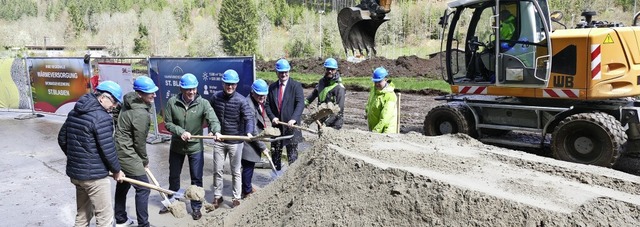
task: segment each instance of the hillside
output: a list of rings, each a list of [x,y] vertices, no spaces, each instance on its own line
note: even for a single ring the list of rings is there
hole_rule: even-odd
[[[106,45],[112,56],[227,56],[222,47],[221,36],[218,26],[220,5],[222,1],[202,0],[163,0],[157,1],[135,0],[107,0],[103,1],[57,0],[46,1],[26,0],[6,0],[0,12],[0,46],[9,49],[13,47],[55,45],[75,47],[81,54],[85,45]],[[252,0],[258,10],[256,54],[259,58],[272,59],[283,57],[294,58],[325,57],[329,56],[340,57],[344,56],[336,21],[336,11],[344,7],[356,5],[357,1],[319,1]],[[400,56],[416,55],[423,58],[439,50],[439,42],[435,39],[439,28],[437,22],[446,6],[447,1],[418,0],[414,1],[394,1],[390,15],[392,19],[381,26],[376,37],[379,56],[394,59]],[[634,9],[632,0],[594,0],[560,0],[550,2],[551,11],[559,10],[565,13],[564,23],[570,27],[580,20],[580,11],[590,9],[599,13],[596,20],[615,21],[630,24]]]

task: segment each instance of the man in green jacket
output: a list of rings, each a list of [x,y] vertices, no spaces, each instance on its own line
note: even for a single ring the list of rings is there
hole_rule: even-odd
[[[213,136],[217,133],[220,133],[221,127],[218,119],[214,111],[209,102],[197,94],[198,80],[193,74],[187,73],[180,79],[181,94],[171,97],[168,101],[164,113],[165,128],[172,133],[170,149],[169,164],[170,171],[169,182],[169,190],[176,191],[180,189],[180,176],[185,157],[188,157],[191,180],[191,184],[202,188],[203,167],[204,163],[203,148],[203,144],[202,140],[190,140],[192,135],[202,135],[203,131],[202,124],[206,121],[209,131],[209,136]],[[202,216],[201,211],[202,201],[191,200],[192,216],[193,220],[199,220]],[[169,210],[163,209],[160,213],[167,213]]]
[[[378,67],[373,71],[372,79],[374,86],[370,89],[370,93],[365,110],[368,122],[369,130],[380,133],[397,133],[397,97],[394,91],[394,86],[386,77],[388,74],[387,70],[382,67]]]
[[[134,91],[127,93],[124,97],[124,103],[118,118],[118,122],[115,134],[118,157],[123,172],[130,178],[144,182],[149,182],[145,170],[148,166],[149,161],[146,150],[146,140],[150,127],[150,109],[156,95],[154,94],[158,89],[150,77],[144,76],[139,76],[134,82]],[[128,218],[126,210],[126,200],[127,194],[131,186],[129,182],[120,182],[116,184],[115,203],[114,207],[116,224],[121,225],[123,224],[130,225],[134,222]],[[135,201],[138,226],[144,227],[149,226],[148,215],[148,199],[150,192],[149,188],[133,185],[136,192]]]

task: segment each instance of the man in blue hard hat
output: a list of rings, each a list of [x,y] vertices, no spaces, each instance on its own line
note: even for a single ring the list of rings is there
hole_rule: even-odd
[[[242,153],[242,197],[243,199],[255,192],[255,190],[252,185],[252,180],[255,164],[262,161],[261,154],[269,151],[265,143],[261,141],[255,140],[256,141],[245,142]],[[266,97],[268,94],[268,85],[264,80],[260,79],[254,81],[251,87],[251,91],[250,95],[246,97],[248,103],[253,112],[255,125],[253,134],[257,135],[263,131],[266,127],[271,127],[271,124],[267,116],[265,107]]]
[[[367,104],[365,108],[369,130],[374,132],[383,133],[397,133],[397,97],[394,91],[394,84],[387,80],[388,73],[386,69],[382,67],[377,67],[372,74],[372,81],[374,84],[371,88]]]
[[[278,78],[278,81],[272,83],[269,87],[267,99],[267,115],[275,127],[276,125],[280,129],[281,135],[294,135],[292,139],[277,141],[272,143],[272,159],[277,170],[281,170],[281,158],[282,148],[286,147],[288,162],[290,165],[297,159],[298,149],[298,143],[302,141],[302,136],[301,131],[290,126],[300,124],[301,116],[305,106],[303,90],[301,83],[291,79],[289,74],[291,67],[288,61],[284,59],[281,59],[276,62],[275,67]]]
[[[229,69],[224,72],[222,77],[223,85],[223,91],[216,92],[212,97],[210,102],[221,123],[221,129],[217,136],[223,135],[240,136],[247,136],[251,137],[255,126],[253,113],[244,96],[236,92],[239,81],[239,75],[235,70]],[[218,208],[222,203],[223,178],[222,177],[225,158],[228,156],[232,175],[232,192],[233,196],[232,201],[232,207],[236,207],[240,205],[241,193],[241,164],[244,141],[236,140],[225,140],[218,138],[214,143],[213,147],[214,155],[214,181],[213,186],[214,194],[214,198],[213,202],[214,208]]]
[[[205,122],[208,126],[210,137],[220,132],[220,124],[216,115],[209,102],[197,94],[198,81],[194,74],[188,73],[182,76],[180,80],[180,89],[181,93],[172,97],[168,100],[164,113],[165,128],[172,133],[170,149],[169,162],[170,173],[169,176],[169,190],[176,191],[180,189],[180,176],[185,158],[188,158],[191,180],[191,184],[202,188],[203,167],[204,163],[203,146],[202,140],[191,140],[191,135],[203,135],[203,130],[202,126]],[[191,200],[190,204],[193,211],[191,215],[194,220],[199,220],[202,216],[201,212],[202,202],[197,200]],[[170,212],[165,208],[160,211],[161,214]]]
[[[121,169],[116,150],[113,135],[113,121],[108,112],[117,106],[122,99],[122,91],[120,86],[112,81],[103,81],[96,88],[94,93],[86,94],[79,98],[74,107],[69,113],[58,134],[58,144],[67,157],[66,172],[76,189],[76,195],[77,213],[75,219],[75,226],[88,226],[95,214],[96,226],[112,226],[114,217],[113,209],[111,201],[111,184],[107,177],[112,173],[112,177],[117,181],[121,181],[125,174]]]
[[[115,133],[117,151],[122,170],[129,178],[149,183],[147,176],[148,166],[149,162],[146,150],[146,139],[149,132],[151,122],[149,115],[158,88],[155,84],[152,79],[146,76],[140,76],[135,79],[133,86],[134,91],[127,93],[124,97],[124,101],[119,115]],[[114,213],[115,211],[115,220],[117,225],[132,225],[134,221],[128,218],[126,210],[126,200],[127,194],[132,185],[127,182],[121,182],[116,184]],[[148,216],[148,200],[151,189],[133,184],[136,193],[135,200],[135,204],[137,220],[137,226],[145,227],[149,226]]]
[[[329,58],[324,61],[325,73],[322,79],[321,78],[311,94],[305,99],[305,105],[312,103],[318,97],[318,106],[324,103],[332,103],[339,106],[340,110],[338,114],[333,114],[319,120],[325,125],[337,129],[341,129],[343,125],[343,117],[345,97],[345,88],[342,83],[338,69],[338,62],[333,58]]]

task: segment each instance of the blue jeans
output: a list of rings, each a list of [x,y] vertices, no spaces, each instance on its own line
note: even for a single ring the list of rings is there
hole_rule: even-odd
[[[148,201],[150,193],[150,189],[140,186],[133,184],[136,193],[135,198],[135,204],[138,226],[144,227],[149,226],[148,216]],[[115,200],[115,207],[114,205],[115,219],[117,224],[125,223],[128,219],[126,211],[126,200],[127,194],[132,185],[132,184],[123,181],[122,183],[116,183]],[[149,183],[149,181],[146,175],[140,176],[126,176],[129,178],[137,180],[144,182]]]
[[[187,155],[173,152],[170,152],[169,161],[170,174],[169,179],[169,190],[176,191],[180,190],[180,178],[181,172],[185,158],[188,157],[189,166],[191,179],[191,185],[195,185],[199,187],[202,187],[204,156],[202,151],[196,153]],[[191,206],[192,210],[200,210],[202,206],[202,202],[195,200],[191,200]]]
[[[252,179],[254,171],[255,163],[249,161],[243,160],[241,161],[242,169],[242,195],[245,195],[252,192]]]

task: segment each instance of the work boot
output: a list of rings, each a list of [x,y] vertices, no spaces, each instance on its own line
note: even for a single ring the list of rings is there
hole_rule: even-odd
[[[202,216],[201,211],[199,210],[194,210],[192,214],[193,221],[194,220],[199,220]]]
[[[223,202],[223,198],[221,197],[217,199],[214,198],[214,199],[213,203],[212,203],[215,209],[219,208],[220,206]]]
[[[231,208],[234,208],[240,205],[240,201],[237,199],[233,199],[233,207]]]

